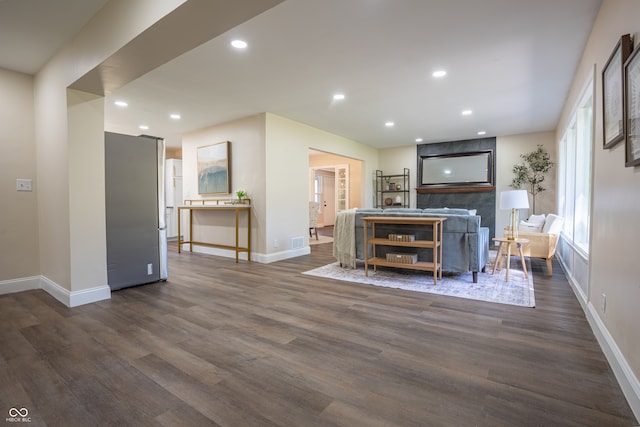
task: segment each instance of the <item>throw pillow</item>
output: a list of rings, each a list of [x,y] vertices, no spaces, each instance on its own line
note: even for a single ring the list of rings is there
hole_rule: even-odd
[[[545,215],[543,214],[539,214],[541,215],[532,215],[528,218],[527,222],[540,225],[540,227],[543,227],[545,223]]]
[[[519,231],[524,232],[536,232],[538,233],[542,231],[543,226],[542,224],[538,224],[525,221],[521,221],[519,225]]]
[[[558,234],[561,232],[563,223],[563,218],[557,215],[552,214],[548,214],[542,231],[544,233],[554,234]]]

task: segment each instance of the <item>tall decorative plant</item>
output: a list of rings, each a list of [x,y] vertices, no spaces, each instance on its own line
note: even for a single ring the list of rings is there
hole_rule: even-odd
[[[542,145],[538,145],[536,150],[525,154],[520,154],[521,162],[515,165],[512,170],[515,176],[512,181],[511,186],[516,189],[524,188],[532,195],[532,210],[535,215],[536,211],[536,195],[546,190],[546,187],[544,186],[545,176],[554,165],[550,158],[550,154],[544,149]]]

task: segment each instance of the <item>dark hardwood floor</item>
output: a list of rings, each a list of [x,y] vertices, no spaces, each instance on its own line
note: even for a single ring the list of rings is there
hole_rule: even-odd
[[[68,309],[41,290],[0,296],[0,409],[8,419],[10,408],[26,408],[33,426],[64,426],[143,425],[188,426],[633,426],[637,424],[558,264],[551,279],[547,277],[544,261],[532,260],[537,307],[531,309],[347,283],[302,275],[303,271],[332,262],[331,244],[313,246],[311,255],[266,265],[188,253],[178,254],[170,248],[170,281],[113,292],[111,300]]]

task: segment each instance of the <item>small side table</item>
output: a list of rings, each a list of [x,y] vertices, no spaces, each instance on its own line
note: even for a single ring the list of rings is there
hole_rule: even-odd
[[[522,250],[522,246],[529,243],[529,240],[524,238],[519,238],[514,240],[510,240],[507,238],[494,238],[494,242],[499,242],[499,245],[492,273],[493,275],[497,269],[499,270],[502,266],[505,245],[506,247],[506,256],[507,260],[506,269],[506,281],[509,282],[509,276],[511,252],[511,246],[515,243],[519,252],[520,257],[525,278],[528,278],[528,274]]]

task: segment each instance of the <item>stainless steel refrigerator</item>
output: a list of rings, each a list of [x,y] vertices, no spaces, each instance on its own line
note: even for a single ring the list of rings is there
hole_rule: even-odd
[[[135,136],[105,132],[105,170],[107,258],[108,283],[112,291],[128,287],[167,279],[167,258],[164,175],[165,161],[165,148],[163,139],[149,136]]]

